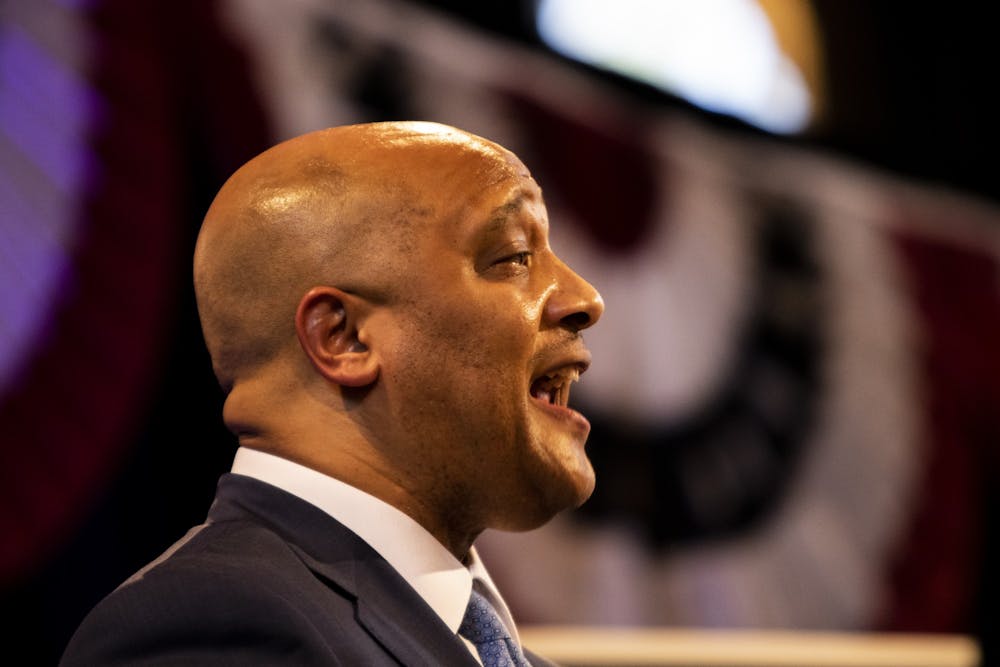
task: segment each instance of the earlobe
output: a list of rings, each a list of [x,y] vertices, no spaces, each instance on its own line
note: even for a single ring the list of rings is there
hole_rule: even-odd
[[[296,312],[295,327],[301,347],[318,372],[328,380],[342,386],[363,387],[372,384],[379,375],[379,367],[376,356],[360,338],[359,325],[365,313],[363,303],[356,297],[334,287],[318,286],[310,289],[301,299]]]

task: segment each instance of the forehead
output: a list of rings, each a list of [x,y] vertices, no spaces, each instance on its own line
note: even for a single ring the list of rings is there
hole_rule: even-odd
[[[449,245],[461,255],[473,256],[498,244],[510,242],[517,238],[547,242],[548,232],[548,218],[540,189],[530,176],[512,177],[484,188],[455,211],[453,216],[446,217],[439,221],[440,241]]]
[[[473,206],[468,221],[473,232],[484,234],[500,234],[512,227],[520,226],[528,223],[537,224],[547,231],[548,221],[540,187],[529,177],[512,180],[495,189],[492,195],[484,198],[481,210]]]
[[[516,221],[535,217],[542,225],[548,225],[541,190],[523,163],[509,151],[490,146],[481,151],[462,151],[449,157],[449,164],[438,164],[441,170],[437,173],[428,172],[424,191],[431,202],[438,233],[461,237],[471,234],[499,232]]]

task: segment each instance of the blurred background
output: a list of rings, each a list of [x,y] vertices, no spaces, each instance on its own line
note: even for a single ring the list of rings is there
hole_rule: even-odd
[[[587,336],[596,361],[573,397],[594,423],[588,447],[599,473],[595,495],[583,508],[529,534],[484,534],[479,548],[520,622],[642,626],[906,631],[973,634],[993,656],[1000,603],[1000,577],[989,566],[1000,553],[1000,183],[996,175],[1000,106],[993,94],[997,56],[986,4],[890,3],[827,0],[573,1],[233,0],[8,0],[0,5],[0,585],[6,649],[20,647],[39,664],[54,664],[82,616],[103,596],[203,518],[236,445],[221,423],[222,398],[201,341],[190,278],[190,257],[200,221],[213,195],[233,169],[276,141],[325,126],[382,119],[423,119],[449,123],[493,139],[519,153],[546,192],[555,250],[602,291],[606,316]]]

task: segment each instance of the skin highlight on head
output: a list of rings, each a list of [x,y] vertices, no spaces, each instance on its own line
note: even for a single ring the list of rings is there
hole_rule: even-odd
[[[251,160],[225,184],[207,214],[195,253],[195,288],[206,341],[220,383],[228,393],[223,418],[242,444],[290,458],[362,489],[410,514],[461,559],[477,534],[487,527],[521,529],[537,526],[556,512],[582,502],[593,487],[593,472],[582,449],[588,427],[567,410],[543,406],[529,394],[543,368],[587,364],[579,331],[597,321],[604,307],[597,293],[550,252],[542,195],[525,167],[507,149],[460,130],[431,123],[376,123],[323,130],[285,142]],[[484,481],[496,486],[484,494]]]

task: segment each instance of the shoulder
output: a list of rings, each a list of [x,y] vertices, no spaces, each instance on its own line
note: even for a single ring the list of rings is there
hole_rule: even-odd
[[[232,521],[206,524],[195,528],[156,559],[127,580],[107,597],[107,602],[123,604],[155,604],[159,600],[194,600],[201,603],[251,596],[258,602],[265,602],[271,592],[279,592],[283,587],[294,586],[297,579],[304,583],[313,579],[293,546],[274,532],[252,522]]]
[[[353,611],[351,601],[317,580],[292,547],[273,532],[249,522],[225,522],[198,527],[100,602],[82,623],[67,648],[62,664],[163,664],[179,661],[189,664],[264,664],[288,660],[293,653],[296,664],[336,664],[329,651],[330,632],[316,623],[337,614],[350,618]]]

